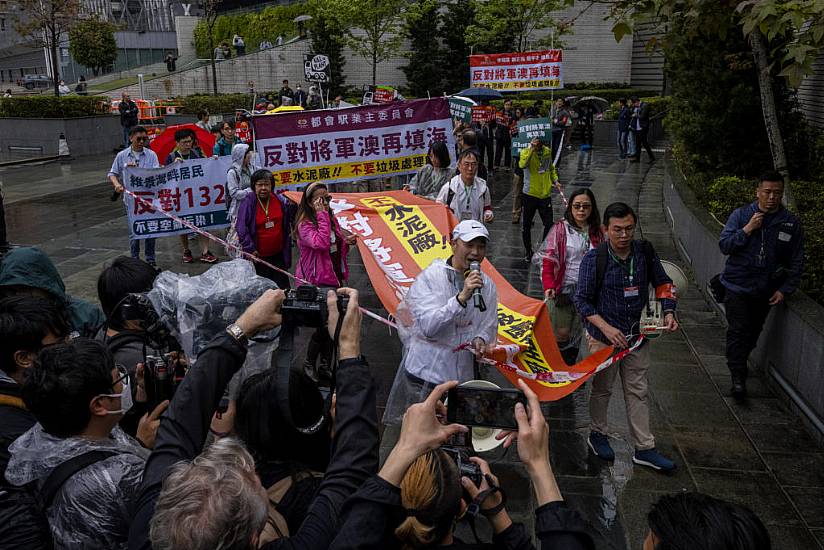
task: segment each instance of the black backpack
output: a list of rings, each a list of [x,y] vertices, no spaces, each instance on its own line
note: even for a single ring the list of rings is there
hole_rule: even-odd
[[[37,488],[36,481],[21,487],[11,486],[5,483],[0,489],[0,539],[4,550],[51,550],[54,546],[47,517],[47,511],[57,494],[68,479],[81,470],[108,457],[118,454],[115,450],[95,450],[84,453],[66,461],[53,469],[41,487]]]

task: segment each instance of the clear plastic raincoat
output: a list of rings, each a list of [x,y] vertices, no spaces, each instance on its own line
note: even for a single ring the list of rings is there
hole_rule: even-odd
[[[454,351],[459,346],[480,336],[488,346],[497,342],[497,290],[493,281],[483,273],[484,286],[481,291],[487,309],[482,312],[470,302],[463,308],[455,297],[464,286],[464,275],[439,258],[418,275],[397,310],[398,330],[404,346],[403,357],[388,399],[384,423],[398,423],[409,405],[423,401],[437,384],[450,380],[466,381],[473,377],[474,354],[468,350]]]
[[[116,426],[108,439],[96,440],[79,437],[60,438],[46,433],[38,423],[14,442],[9,449],[11,456],[5,477],[12,485],[21,486],[34,481],[43,483],[54,468],[72,458],[93,450],[113,450],[119,453],[86,467],[68,479],[56,496],[47,514],[56,548],[67,549],[125,549],[131,517],[131,508],[136,502],[144,468],[149,452]]]

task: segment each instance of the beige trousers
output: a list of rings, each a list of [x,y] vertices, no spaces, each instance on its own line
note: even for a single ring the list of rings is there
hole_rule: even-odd
[[[511,190],[513,197],[513,203],[512,214],[513,218],[520,217],[522,209],[522,196],[521,198],[523,184],[522,183],[522,177],[513,173],[512,178],[512,185]],[[514,158],[512,162],[517,162]]]
[[[647,450],[655,447],[655,441],[650,429],[648,394],[648,370],[650,358],[648,342],[639,349],[634,351],[619,362],[598,373],[593,377],[589,407],[591,420],[590,430],[608,434],[608,407],[615,379],[620,374],[631,440],[636,450]],[[593,353],[608,346],[593,338],[587,332],[586,337],[590,352]]]

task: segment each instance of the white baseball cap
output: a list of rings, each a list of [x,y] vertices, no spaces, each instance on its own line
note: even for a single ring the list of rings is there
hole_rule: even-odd
[[[453,239],[459,239],[465,242],[469,242],[479,237],[482,237],[489,241],[489,233],[486,227],[481,222],[474,220],[465,220],[461,222],[453,229],[452,234]]]

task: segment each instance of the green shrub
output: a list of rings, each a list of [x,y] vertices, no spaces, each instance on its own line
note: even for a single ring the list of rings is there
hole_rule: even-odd
[[[46,95],[41,96],[21,96],[6,98],[0,98],[0,118],[20,117],[25,118],[72,118],[109,114],[109,99],[104,96],[78,96],[58,97]]]
[[[240,35],[244,40],[247,53],[257,51],[260,43],[267,40],[274,44],[278,35],[283,36],[284,41],[296,34],[296,26],[294,22],[294,18],[307,12],[307,6],[301,2],[289,5],[271,6],[257,12],[252,12],[235,15],[222,15],[217,18],[213,31],[214,43],[215,47],[225,41],[231,48],[234,34]],[[210,58],[208,35],[205,22],[201,21],[196,27],[194,32],[195,46],[199,58]]]
[[[226,114],[233,113],[237,109],[250,109],[252,105],[252,96],[248,94],[223,94],[215,95],[197,94],[178,98],[181,104],[181,114],[196,114],[203,109],[207,110],[212,114]]]
[[[752,181],[748,181],[736,176],[721,176],[713,180],[707,188],[707,206],[711,213],[715,215],[720,221],[724,222],[734,210],[741,206],[754,200],[754,185]]]

